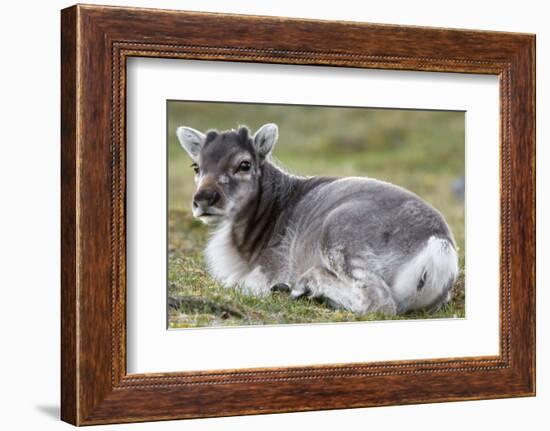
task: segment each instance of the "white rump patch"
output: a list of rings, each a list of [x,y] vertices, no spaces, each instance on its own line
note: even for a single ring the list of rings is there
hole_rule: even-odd
[[[458,274],[458,255],[449,240],[431,236],[421,251],[411,260],[402,267],[390,288],[400,311],[417,310],[429,306],[453,284]],[[424,278],[423,287],[418,288],[422,278]]]

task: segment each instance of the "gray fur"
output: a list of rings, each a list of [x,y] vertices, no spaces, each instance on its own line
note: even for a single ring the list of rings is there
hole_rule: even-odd
[[[262,126],[254,135],[253,139],[254,147],[260,157],[264,159],[270,155],[273,148],[277,141],[278,137],[278,127],[274,124],[270,123]]]
[[[179,127],[176,132],[180,143],[182,147],[186,150],[190,157],[195,161],[200,153],[206,137],[203,133],[189,127]]]
[[[271,287],[288,286],[292,298],[310,297],[321,299],[331,306],[361,313],[376,311],[392,314],[423,308],[437,308],[447,301],[458,271],[456,249],[451,231],[440,213],[416,195],[398,186],[366,177],[339,178],[331,177],[299,177],[288,174],[271,161],[270,155],[278,135],[276,125],[264,125],[252,138],[246,128],[221,133],[207,134],[197,150],[197,133],[188,128],[178,128],[178,139],[201,169],[196,178],[198,186],[195,196],[206,189],[215,191],[222,197],[208,210],[193,208],[195,216],[213,226],[212,236],[206,249],[207,262],[212,275],[226,285],[236,285],[253,295],[270,294]],[[248,171],[238,170],[247,162],[251,164]]]

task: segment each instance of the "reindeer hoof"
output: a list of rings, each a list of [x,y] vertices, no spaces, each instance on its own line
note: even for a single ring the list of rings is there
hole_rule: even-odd
[[[274,293],[283,293],[287,294],[290,293],[291,289],[289,285],[285,283],[278,283],[274,285],[273,285],[270,290]]]

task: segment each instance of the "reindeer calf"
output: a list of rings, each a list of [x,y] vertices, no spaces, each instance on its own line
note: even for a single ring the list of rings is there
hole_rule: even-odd
[[[274,163],[270,156],[278,137],[278,127],[274,124],[266,124],[252,136],[246,127],[224,132],[211,131],[205,134],[188,127],[178,127],[177,135],[182,146],[193,160],[197,188],[192,201],[193,215],[212,227],[212,234],[205,251],[208,268],[213,276],[227,286],[236,286],[253,295],[264,295],[276,290],[288,292],[292,298],[308,297],[321,299],[331,306],[359,313],[380,312],[393,314],[422,309],[436,309],[449,300],[450,292],[458,274],[458,261],[455,243],[451,231],[441,214],[416,195],[398,186],[366,177],[341,178],[320,176],[304,177],[290,175]]]

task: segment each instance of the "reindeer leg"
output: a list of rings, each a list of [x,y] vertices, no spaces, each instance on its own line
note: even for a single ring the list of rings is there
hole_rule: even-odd
[[[386,283],[379,277],[374,274],[366,272],[360,280],[338,277],[333,271],[321,266],[316,266],[311,268],[302,275],[291,289],[290,296],[295,299],[306,297],[326,301],[332,308],[343,309],[362,314],[373,312],[379,312],[391,315],[396,314],[396,306]]]

